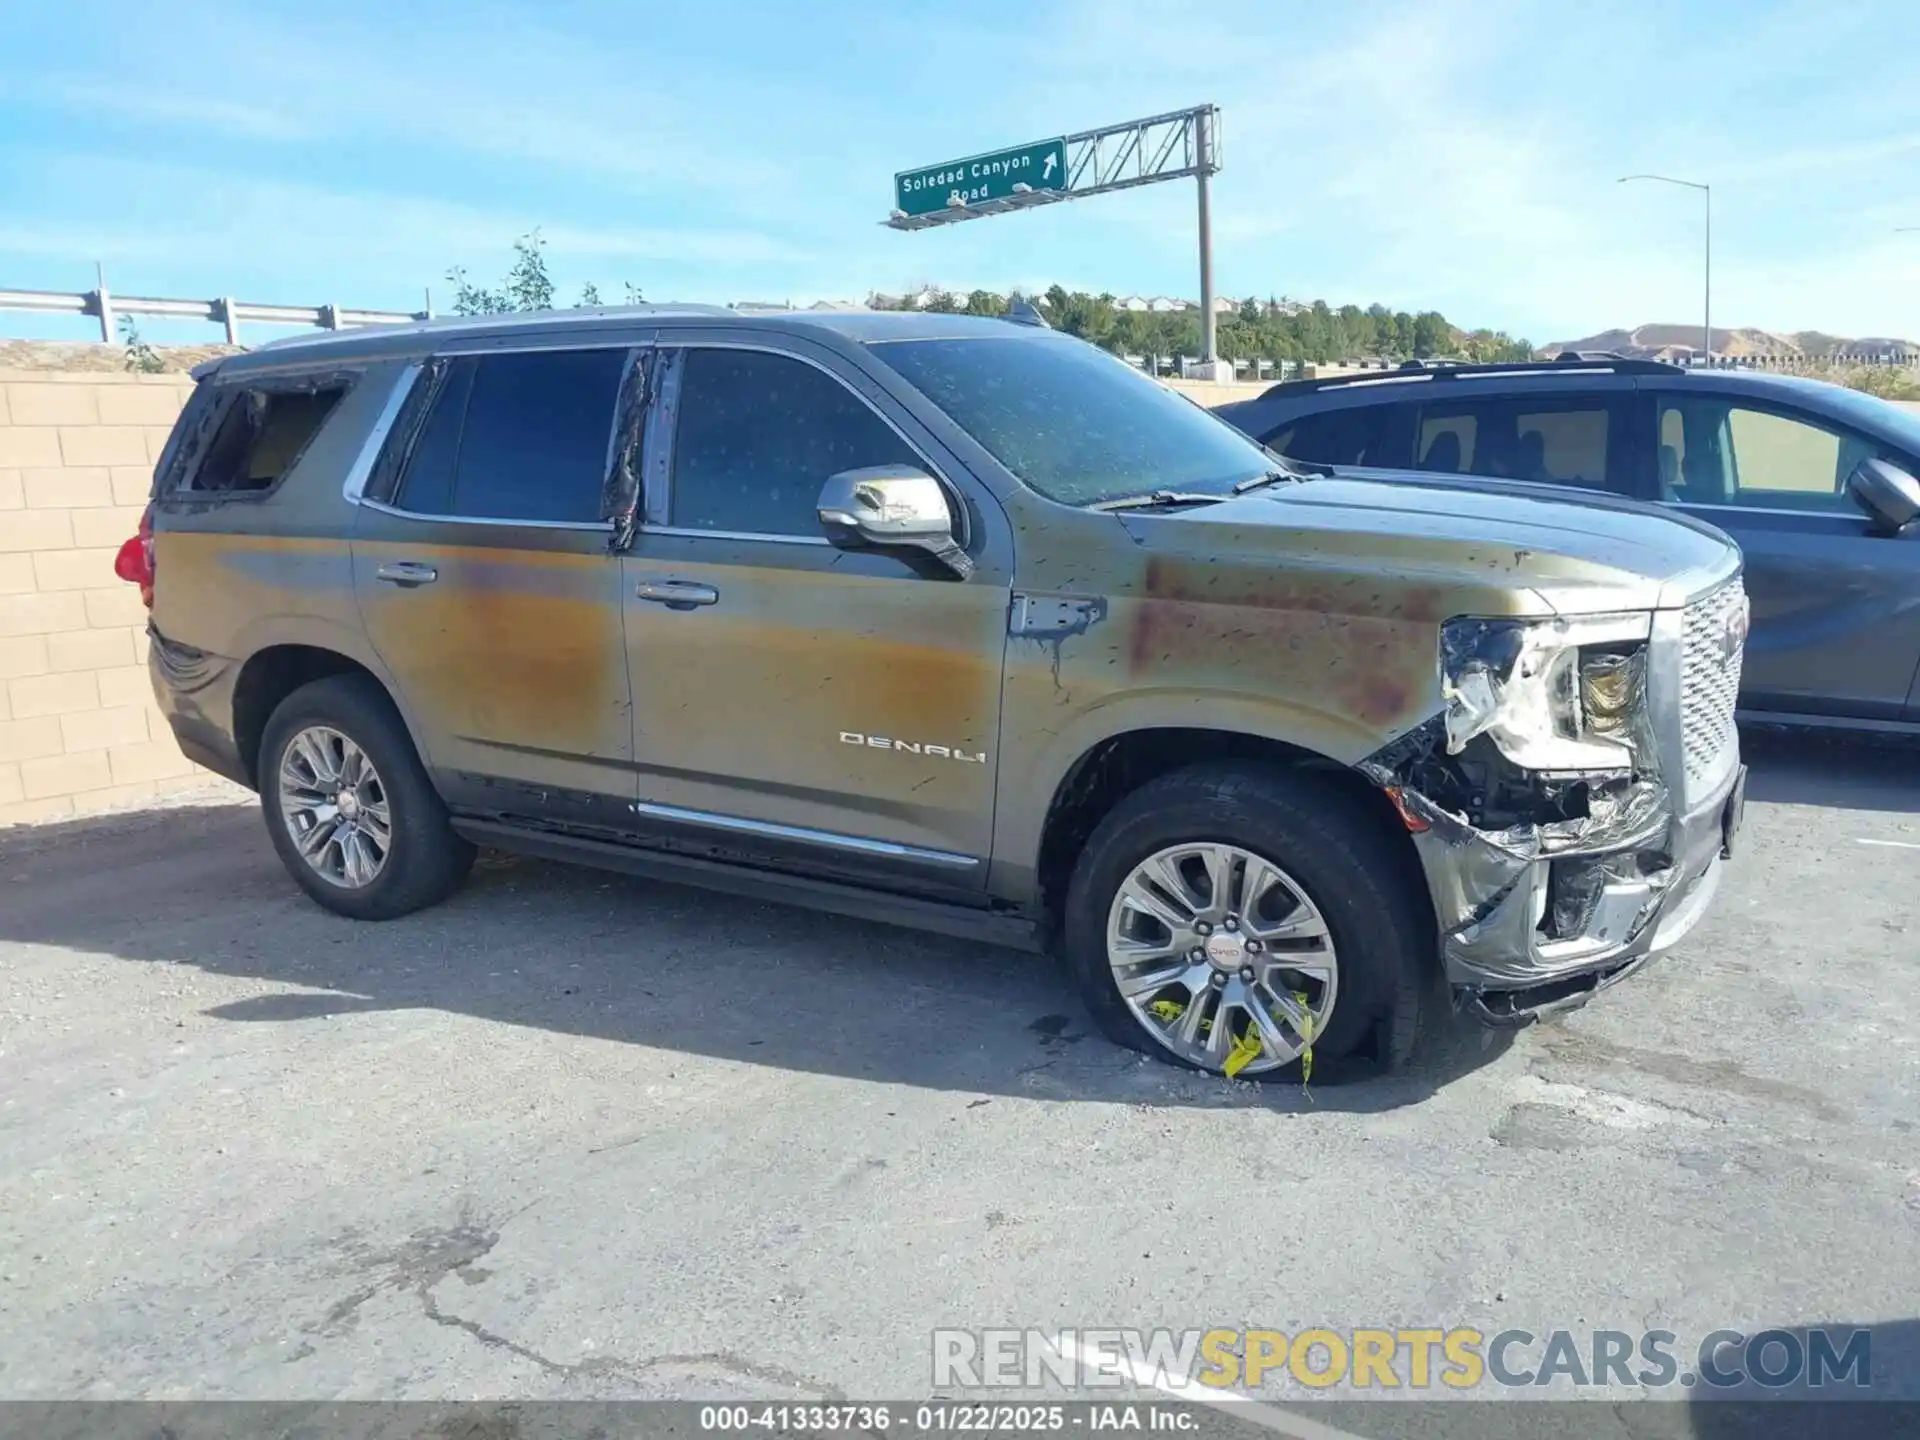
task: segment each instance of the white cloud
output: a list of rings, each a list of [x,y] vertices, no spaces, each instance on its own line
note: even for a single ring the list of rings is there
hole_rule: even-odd
[[[88,80],[55,77],[42,83],[37,90],[39,97],[65,109],[95,114],[105,113],[159,125],[179,126],[269,140],[307,139],[316,133],[310,126],[282,110],[229,100],[210,94],[168,88],[168,82],[143,74],[124,76],[112,86]]]
[[[43,178],[111,198],[111,208],[136,221],[0,227],[0,251],[37,256],[114,260],[127,270],[197,256],[217,271],[222,255],[234,256],[233,269],[254,274],[265,261],[289,289],[312,290],[324,276],[348,276],[355,285],[411,291],[412,284],[438,284],[450,265],[464,265],[481,281],[507,266],[510,240],[541,225],[542,217],[519,210],[479,208],[408,195],[338,190],[185,167],[158,167],[93,155],[45,156],[36,168]],[[541,226],[556,274],[618,283],[623,268],[696,258],[715,274],[808,261],[812,253],[782,238],[750,229],[603,226],[565,223]],[[245,236],[244,253],[234,255],[234,236]],[[357,292],[349,303],[378,303]]]

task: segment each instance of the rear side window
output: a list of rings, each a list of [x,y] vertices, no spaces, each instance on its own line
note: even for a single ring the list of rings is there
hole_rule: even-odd
[[[206,493],[256,493],[271,490],[293,466],[346,392],[345,382],[324,387],[298,390],[243,388],[232,396],[185,490]]]
[[[1485,400],[1423,406],[1415,433],[1414,468],[1435,473],[1477,475],[1597,489],[1624,488],[1624,478],[1610,472],[1615,438],[1623,430],[1625,409],[1611,394],[1561,400]]]
[[[890,464],[921,467],[924,463],[872,409],[835,378],[803,360],[763,352],[714,348],[689,350],[685,356],[675,437],[670,522],[673,526],[757,534],[819,537],[817,501],[826,479],[843,470]]]
[[[416,438],[403,476],[398,501],[400,507],[421,515],[452,515],[453,480],[476,362],[469,359],[451,361],[439,379],[438,391]]]
[[[1340,409],[1306,416],[1272,433],[1265,442],[1269,448],[1289,458],[1305,462],[1339,466],[1378,466],[1389,462],[1385,454],[1388,408],[1383,406]]]
[[[616,348],[522,353],[453,360],[414,443],[400,487],[397,505],[413,513],[481,519],[591,523],[599,520],[615,408],[628,351]]]

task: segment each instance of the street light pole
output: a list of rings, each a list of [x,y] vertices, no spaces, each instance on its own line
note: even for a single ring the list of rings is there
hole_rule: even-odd
[[[1643,180],[1660,182],[1700,191],[1705,202],[1704,333],[1704,353],[1706,364],[1711,367],[1713,352],[1711,317],[1711,188],[1708,184],[1654,174],[1635,174],[1621,177],[1618,183]]]

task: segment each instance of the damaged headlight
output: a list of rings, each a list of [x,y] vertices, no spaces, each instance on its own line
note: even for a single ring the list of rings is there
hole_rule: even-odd
[[[1448,753],[1459,754],[1474,736],[1486,734],[1511,762],[1529,770],[1560,772],[1631,768],[1634,762],[1634,741],[1645,706],[1646,648],[1651,621],[1645,612],[1541,620],[1455,619],[1442,626],[1440,657]]]

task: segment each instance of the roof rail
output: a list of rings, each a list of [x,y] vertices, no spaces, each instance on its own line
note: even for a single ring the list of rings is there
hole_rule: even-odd
[[[1683,367],[1659,361],[1620,358],[1591,351],[1550,361],[1488,362],[1483,363],[1410,361],[1391,371],[1365,370],[1335,376],[1281,382],[1262,392],[1262,397],[1297,394],[1356,385],[1388,385],[1421,382],[1449,382],[1457,379],[1499,375],[1549,375],[1571,371],[1626,374],[1664,375],[1685,373]]]

